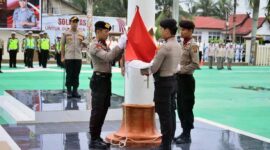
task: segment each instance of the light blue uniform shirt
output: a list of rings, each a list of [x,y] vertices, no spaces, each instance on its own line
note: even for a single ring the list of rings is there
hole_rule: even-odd
[[[23,26],[19,23],[24,22],[36,22],[36,18],[33,11],[31,9],[27,8],[24,9],[20,8],[16,8],[13,14],[13,19],[15,22],[15,28],[32,28],[29,26]]]

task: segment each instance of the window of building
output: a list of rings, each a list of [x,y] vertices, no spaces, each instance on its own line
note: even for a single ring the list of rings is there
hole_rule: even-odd
[[[207,38],[212,39],[220,39],[221,37],[221,33],[219,32],[209,32],[209,37]]]
[[[201,31],[197,31],[195,30],[193,34],[194,39],[197,41],[201,41],[202,33]]]

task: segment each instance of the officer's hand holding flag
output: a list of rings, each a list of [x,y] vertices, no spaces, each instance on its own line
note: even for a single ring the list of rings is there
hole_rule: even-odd
[[[143,69],[141,70],[143,74],[144,75],[150,74],[147,70],[151,67],[152,63],[150,63],[153,58],[154,58],[156,51],[157,48],[150,34],[147,30],[146,28],[139,12],[139,8],[138,7],[134,18],[129,31],[128,34],[128,39],[126,51],[125,56],[125,60],[130,63],[128,63],[128,65],[134,68]]]

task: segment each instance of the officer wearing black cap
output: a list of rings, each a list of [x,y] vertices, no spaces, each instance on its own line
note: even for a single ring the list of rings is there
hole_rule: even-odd
[[[92,42],[90,46],[90,54],[92,59],[94,71],[90,81],[90,85],[92,98],[92,107],[90,121],[90,134],[91,138],[89,148],[102,149],[107,149],[109,144],[103,141],[103,140],[100,136],[102,127],[110,104],[111,90],[111,63],[118,59],[120,59],[124,51],[126,43],[126,36],[124,35],[121,36],[116,47],[112,50],[107,46],[106,42],[105,42],[108,36],[111,29],[111,25],[103,21],[99,21],[95,23],[95,30],[96,38]]]
[[[72,97],[76,98],[80,98],[81,97],[78,92],[79,82],[79,76],[81,68],[82,62],[82,51],[84,36],[82,32],[81,32],[77,29],[79,20],[78,17],[74,16],[70,18],[70,20],[71,28],[67,31],[63,33],[61,41],[61,60],[64,64],[65,62],[66,72],[66,80],[67,94],[67,98],[72,98]]]
[[[141,71],[143,75],[148,75],[150,70],[153,74],[155,82],[154,81],[155,88],[154,95],[155,109],[159,116],[161,130],[162,136],[162,144],[156,149],[163,150],[171,150],[171,143],[174,136],[175,128],[175,101],[174,96],[175,90],[175,83],[176,81],[175,74],[177,71],[177,66],[180,61],[180,52],[181,48],[179,43],[177,41],[175,35],[178,29],[176,21],[173,19],[165,19],[160,22],[160,30],[162,38],[167,42],[162,45],[155,56],[153,60],[153,65],[148,69],[142,69]]]
[[[182,20],[179,24],[179,25],[181,29],[181,38],[182,36],[183,40],[181,43],[182,49],[181,54],[180,63],[178,67],[177,82],[178,87],[177,92],[177,109],[179,118],[181,122],[181,125],[183,130],[182,134],[175,138],[175,142],[176,144],[180,144],[191,143],[191,138],[190,133],[192,128],[193,129],[194,128],[193,123],[194,122],[193,107],[195,102],[195,98],[194,94],[195,90],[195,80],[193,76],[194,71],[199,68],[199,60],[198,56],[199,56],[198,46],[194,39],[192,39],[192,34],[194,30],[195,26],[193,22],[191,21],[186,20]]]

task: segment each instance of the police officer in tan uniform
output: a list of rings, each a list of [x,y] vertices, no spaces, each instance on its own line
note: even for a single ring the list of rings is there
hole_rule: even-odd
[[[199,68],[199,57],[198,59],[199,53],[198,55],[199,48],[195,41],[192,38],[192,34],[194,30],[195,26],[193,22],[188,20],[184,20],[179,23],[179,25],[181,29],[181,35],[183,39],[182,46],[182,52],[180,60],[180,64],[178,68],[179,71],[177,77],[178,82],[177,97],[177,108],[179,117],[183,131],[181,135],[180,135],[174,139],[176,144],[180,144],[191,143],[191,138],[190,133],[192,128],[193,129],[194,128],[193,123],[194,122],[193,107],[195,103],[195,80],[193,76],[194,71],[198,68]]]
[[[79,82],[79,76],[81,68],[82,62],[82,52],[81,50],[83,45],[82,41],[84,40],[84,36],[82,32],[81,32],[77,29],[79,20],[78,17],[74,16],[70,18],[70,20],[71,28],[67,31],[63,33],[61,41],[61,60],[64,64],[65,62],[66,76],[67,97],[68,98],[72,98],[72,97],[76,98],[80,98],[81,97],[78,92]]]
[[[177,31],[177,22],[173,19],[165,19],[160,22],[160,30],[162,38],[164,39],[166,43],[162,45],[155,56],[153,60],[153,64],[150,69],[153,74],[155,82],[154,81],[155,88],[154,95],[155,109],[159,116],[161,130],[162,136],[162,144],[156,149],[163,150],[171,150],[171,143],[174,136],[175,128],[175,99],[173,99],[176,88],[175,85],[176,79],[175,74],[177,71],[177,66],[180,61],[180,52],[181,48],[179,43],[177,41],[175,35]],[[148,68],[146,69],[142,69],[141,72],[144,75],[149,75]]]
[[[227,50],[227,69],[229,70],[233,70],[231,69],[232,63],[232,61],[234,57],[234,49],[233,44],[230,44],[229,48]]]
[[[1,70],[2,56],[3,54],[4,56],[4,40],[0,38],[0,73],[3,73]]]
[[[221,43],[220,43],[218,48],[217,51],[216,55],[217,59],[217,69],[219,70],[223,69],[223,66],[224,60],[223,60],[225,56],[226,50],[225,51],[225,46]]]
[[[222,44],[222,49],[221,53],[222,57],[221,65],[221,69],[224,69],[224,65],[226,57],[226,49],[227,49],[225,45],[225,43]]]
[[[213,69],[213,66],[212,68],[214,60],[215,56],[216,47],[215,46],[213,43],[210,43],[208,50],[208,57],[209,69]]]
[[[90,127],[90,133],[91,139],[89,144],[89,148],[102,149],[107,149],[109,145],[108,143],[104,142],[102,138],[100,137],[101,131],[107,112],[110,105],[111,89],[111,75],[112,62],[113,62],[121,58],[122,54],[123,54],[126,43],[126,36],[123,35],[121,36],[117,45],[112,51],[105,42],[108,36],[111,29],[111,25],[103,21],[99,21],[95,23],[95,30],[96,38],[92,42],[90,46],[90,54],[92,59],[94,71],[90,81],[90,85],[92,98],[92,106],[89,129]]]

